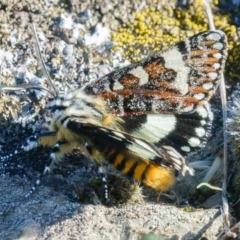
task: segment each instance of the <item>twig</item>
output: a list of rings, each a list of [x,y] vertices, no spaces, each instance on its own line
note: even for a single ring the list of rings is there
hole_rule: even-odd
[[[223,153],[223,173],[222,192],[223,211],[224,217],[224,222],[226,227],[230,227],[229,216],[229,208],[228,201],[226,196],[227,188],[227,138],[226,125],[227,113],[226,109],[227,103],[226,98],[225,83],[224,78],[222,73],[220,84],[221,99],[222,105],[223,125],[223,136],[224,140]],[[208,19],[209,25],[210,30],[215,30],[215,26],[214,24],[213,17],[210,5],[209,6],[208,0],[203,0],[205,7]]]
[[[31,17],[30,15],[30,20],[32,24],[33,36],[34,36],[36,49],[37,55],[41,63],[42,68],[44,76],[45,75],[47,79],[47,81],[50,87],[54,94],[52,94],[56,97],[57,96],[57,92],[55,87],[52,82],[48,72],[46,68],[45,64],[42,58],[42,54],[41,56],[39,41],[38,40],[35,26],[32,20],[31,21]]]

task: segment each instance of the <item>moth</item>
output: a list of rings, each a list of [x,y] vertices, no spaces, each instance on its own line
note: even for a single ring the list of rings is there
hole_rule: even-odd
[[[136,180],[158,191],[167,191],[175,184],[175,171],[186,172],[191,170],[185,163],[185,156],[189,153],[200,149],[204,147],[210,134],[213,116],[208,102],[218,87],[227,56],[227,42],[226,35],[220,30],[199,33],[165,50],[154,53],[145,59],[118,70],[114,71],[99,79],[88,83],[84,86],[69,93],[62,97],[57,96],[49,100],[47,108],[52,114],[51,131],[30,137],[22,147],[25,152],[41,145],[54,147],[42,175],[50,172],[58,162],[62,160],[65,154],[76,148],[80,149],[88,158],[93,160],[101,166],[106,160],[112,167],[118,170],[123,174]],[[39,185],[39,179],[35,185]]]

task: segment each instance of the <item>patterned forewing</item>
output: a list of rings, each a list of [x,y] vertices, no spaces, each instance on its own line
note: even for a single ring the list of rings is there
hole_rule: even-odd
[[[227,40],[225,34],[219,30],[200,33],[163,51],[157,52],[145,59],[137,63],[132,64],[129,66],[113,72],[98,80],[85,88],[87,94],[97,95],[106,100],[110,112],[115,115],[122,116],[143,115],[153,113],[178,114],[192,112],[199,106],[208,101],[217,88],[225,63],[227,56]]]

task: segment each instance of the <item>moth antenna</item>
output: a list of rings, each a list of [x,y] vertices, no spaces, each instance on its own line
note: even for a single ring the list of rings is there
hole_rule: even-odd
[[[52,81],[49,75],[44,62],[42,58],[41,51],[40,52],[40,47],[37,35],[35,26],[32,20],[31,15],[30,17],[30,21],[32,26],[33,34],[35,41],[36,50],[39,61],[40,60],[43,72],[47,79],[48,84],[50,87],[52,91],[52,96],[53,94],[55,98],[56,97],[58,96],[55,86],[54,86]]]
[[[7,91],[17,91],[26,92],[26,89],[30,89],[43,90],[51,94],[55,97],[56,97],[54,93],[50,90],[44,87],[39,85],[29,84],[20,84],[17,86],[0,86],[0,90]]]
[[[19,87],[13,86],[15,87],[7,86],[0,86],[0,90],[3,91],[1,90],[6,91],[18,91],[25,92],[26,90],[26,88],[18,86]]]
[[[26,89],[30,89],[43,90],[49,93],[54,97],[57,97],[56,93],[55,95],[54,92],[42,86],[38,85],[28,84],[26,87]]]

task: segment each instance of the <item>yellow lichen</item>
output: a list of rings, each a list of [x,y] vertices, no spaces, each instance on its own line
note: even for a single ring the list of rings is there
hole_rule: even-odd
[[[112,33],[112,40],[117,44],[113,51],[123,50],[126,58],[132,62],[137,61],[154,51],[162,50],[168,46],[185,39],[199,32],[208,30],[208,20],[205,13],[205,9],[201,0],[192,1],[186,8],[184,8],[164,5],[160,10],[153,6],[148,7],[141,11],[134,14],[135,19],[131,22],[127,22],[121,25],[118,32]],[[228,35],[229,49],[229,57],[226,68],[231,80],[239,79],[240,67],[240,57],[239,53],[240,49],[239,39],[240,33],[235,25],[231,24],[231,16],[228,14],[223,14],[217,11],[213,13],[215,25],[217,29],[221,29]],[[216,6],[212,9],[217,9],[218,0],[216,0],[212,3]]]

